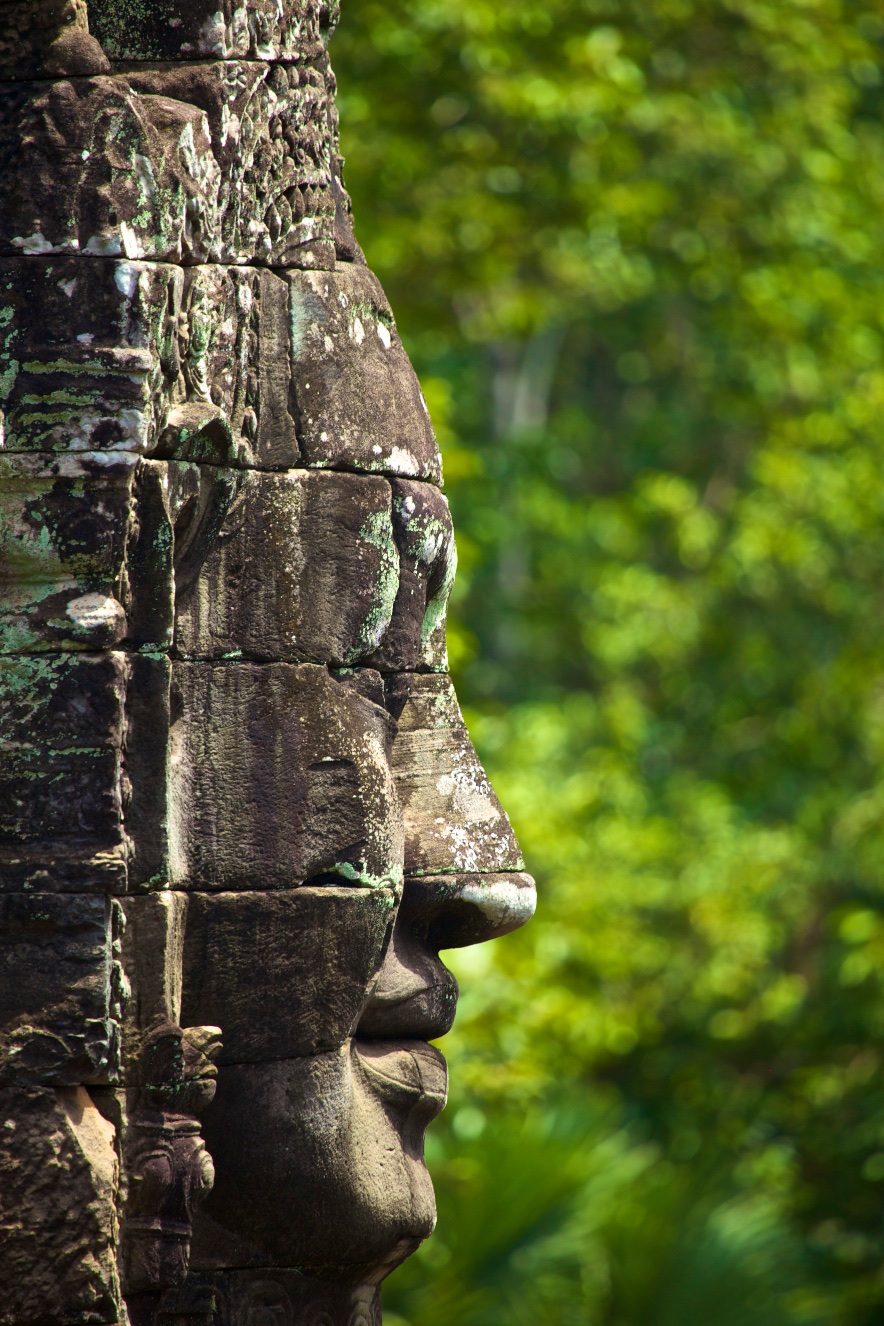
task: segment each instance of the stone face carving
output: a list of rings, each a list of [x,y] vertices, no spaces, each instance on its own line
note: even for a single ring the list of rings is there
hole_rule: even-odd
[[[380,1326],[379,1283],[433,1230],[434,1206],[422,1138],[446,1097],[445,1060],[429,1042],[452,1026],[458,991],[438,952],[504,935],[530,917],[535,897],[508,821],[471,746],[446,669],[445,611],[457,559],[432,426],[385,297],[356,244],[343,182],[327,43],[337,12],[320,0],[0,0],[0,1013],[0,1326]]]

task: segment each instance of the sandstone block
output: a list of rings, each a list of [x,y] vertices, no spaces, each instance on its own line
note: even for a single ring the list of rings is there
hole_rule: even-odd
[[[379,1291],[372,1286],[360,1286],[304,1275],[296,1270],[263,1267],[256,1269],[192,1274],[183,1288],[174,1296],[170,1293],[163,1300],[158,1326],[177,1326],[182,1316],[187,1326],[291,1326],[371,1326],[381,1326]]]
[[[165,61],[238,58],[261,61],[310,61],[322,56],[329,29],[337,19],[337,4],[328,0],[253,0],[247,5],[228,0],[191,0],[171,6],[168,0],[140,0],[136,12],[131,0],[89,0],[89,17],[92,30],[111,60],[140,61]],[[179,20],[173,25],[168,21],[172,11]]]
[[[456,554],[450,513],[446,499],[433,485],[397,479],[392,481],[394,534],[400,562],[399,586],[390,624],[379,648],[368,661],[369,665],[387,671],[446,670],[448,665],[445,635],[447,605],[456,570]]]
[[[176,649],[187,657],[240,656],[285,661],[309,661],[349,667],[372,652],[382,640],[389,624],[399,581],[399,558],[393,535],[390,486],[382,479],[325,472],[291,471],[283,475],[250,472],[242,476],[236,498],[193,579],[187,584],[177,573]],[[181,466],[170,465],[172,488],[181,487]]]
[[[237,460],[267,468],[287,468],[297,464],[299,452],[290,401],[289,300],[287,282],[268,270],[204,264],[186,270],[182,305],[180,355],[186,406],[193,416],[202,406],[207,424],[214,405],[236,445],[225,455],[205,456],[193,451],[193,425],[185,413],[178,431],[167,442],[170,452],[185,459]]]
[[[97,1323],[115,1323],[124,1318],[116,1266],[118,1169],[114,1128],[100,1113],[83,1086],[56,1088],[0,1088],[0,1285],[0,1326],[92,1326]]]
[[[181,372],[179,323],[183,277],[180,270],[167,265],[120,262],[88,262],[66,257],[49,263],[18,258],[0,260],[0,444],[5,452],[120,451],[144,454],[153,447],[164,425],[168,395]]]
[[[0,1083],[24,1082],[60,1085],[107,1083],[117,1079],[120,1063],[120,1019],[127,992],[120,962],[120,934],[122,918],[118,903],[98,895],[0,895]]]
[[[400,813],[388,761],[392,730],[388,714],[353,688],[314,665],[174,662],[172,671],[171,874],[173,884],[196,889],[247,889],[287,888],[308,881],[345,881],[360,885],[391,885],[401,880],[402,847]]]
[[[212,1024],[222,1027],[223,1048],[217,1060],[219,1064],[252,1062],[308,1055],[340,1047],[353,1031],[381,963],[395,916],[397,896],[394,890],[322,886],[274,892],[189,895],[184,952],[183,1019],[186,1024]]]
[[[216,466],[172,465],[151,461],[126,452],[0,455],[0,581],[5,587],[0,600],[0,653],[114,648],[123,642],[143,650],[161,651],[172,648],[175,590],[190,587],[222,524],[239,482],[238,472]]]
[[[405,824],[405,875],[411,876],[520,871],[524,867],[513,831],[470,742],[451,682],[447,676],[429,673],[392,675],[385,682],[388,708],[398,724],[392,762]]]
[[[376,277],[367,268],[342,262],[334,272],[288,272],[291,290],[293,386],[298,422],[298,437],[306,465],[379,472],[440,482],[441,463],[435,438],[417,378],[398,335],[389,305]]]
[[[332,185],[333,141],[328,113],[327,65],[272,65],[262,62],[198,63],[47,82],[9,84],[0,103],[0,172],[4,180],[4,205],[0,220],[0,254],[69,254],[176,262],[214,262],[331,267],[334,263],[335,200]]]
[[[168,889],[141,895],[128,897],[122,903],[126,921],[122,944],[122,961],[130,993],[123,1017],[124,1053],[128,1079],[133,1063],[141,1052],[143,1032],[158,1024],[180,1025],[184,937],[189,895]]]
[[[0,657],[0,892],[25,888],[43,891],[124,892],[128,886],[161,872],[165,851],[164,809],[168,722],[168,663],[164,660],[110,653]]]
[[[287,469],[298,461],[295,421],[290,411],[289,294],[287,282],[265,269],[205,264],[185,269],[165,264],[127,261],[92,262],[66,256],[51,263],[20,258],[0,260],[0,436],[4,452],[121,451],[219,463]]]
[[[0,653],[114,648],[123,642],[142,650],[177,649],[188,658],[233,656],[351,666],[371,655],[384,640],[399,589],[399,555],[392,525],[390,485],[380,478],[301,470],[281,474],[235,470],[221,465],[143,460],[127,452],[0,456],[0,576],[7,587],[0,600]],[[407,601],[398,613],[419,647],[422,610]],[[412,593],[427,597],[419,573],[411,575]]]
[[[121,582],[127,533],[132,513],[132,477],[138,458],[130,453],[113,452],[108,455],[64,455],[50,459],[44,456],[0,456],[0,580],[4,587],[0,600],[0,653],[67,648],[109,648],[119,643],[128,634]]]

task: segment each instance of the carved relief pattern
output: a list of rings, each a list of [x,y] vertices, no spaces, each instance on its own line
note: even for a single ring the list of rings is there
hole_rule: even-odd
[[[145,1036],[135,1076],[139,1079],[128,1115],[124,1150],[129,1189],[124,1218],[122,1259],[124,1290],[132,1292],[174,1289],[184,1284],[188,1269],[193,1214],[198,1204],[210,1194],[214,1179],[214,1167],[200,1135],[199,1116],[215,1095],[215,1076],[212,1061],[220,1048],[220,1029],[212,1027],[182,1029],[172,1023],[160,1024]]]

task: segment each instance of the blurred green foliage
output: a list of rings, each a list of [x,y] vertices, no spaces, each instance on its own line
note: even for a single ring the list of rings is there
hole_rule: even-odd
[[[441,436],[462,562],[451,631],[454,670],[476,743],[512,817],[541,892],[538,920],[518,936],[454,957],[464,990],[457,1028],[447,1042],[455,1094],[430,1143],[441,1208],[437,1236],[390,1281],[386,1300],[400,1326],[645,1326],[879,1322],[884,1304],[884,777],[884,251],[884,3],[859,0],[347,0],[333,50],[359,237],[391,298]]]

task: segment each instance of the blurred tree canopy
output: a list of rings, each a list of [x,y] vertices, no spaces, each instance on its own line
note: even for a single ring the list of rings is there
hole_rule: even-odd
[[[457,1027],[447,1043],[456,1094],[430,1145],[441,1205],[438,1234],[390,1283],[386,1303],[408,1326],[646,1326],[880,1322],[884,1299],[884,479],[884,3],[863,0],[346,0],[333,51],[359,238],[388,291],[440,432],[462,563],[450,634],[455,674],[477,745],[511,815],[541,892],[539,919],[519,936],[454,957],[465,988]]]

